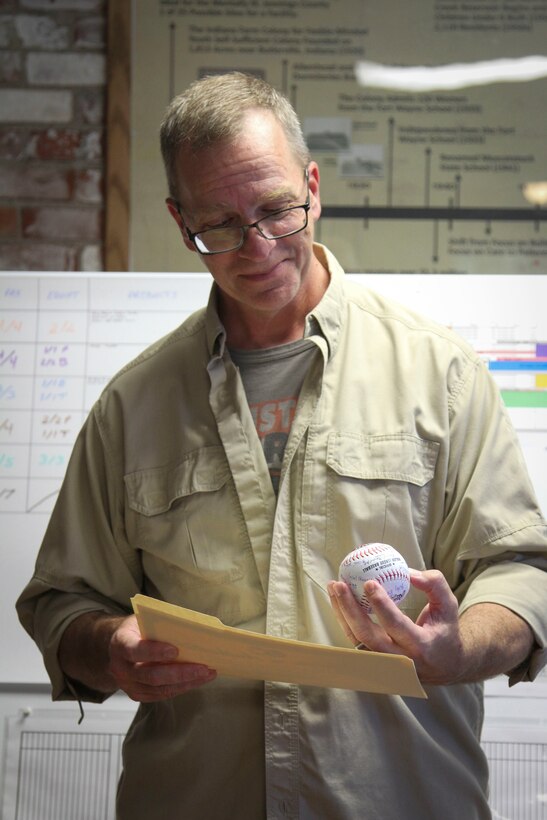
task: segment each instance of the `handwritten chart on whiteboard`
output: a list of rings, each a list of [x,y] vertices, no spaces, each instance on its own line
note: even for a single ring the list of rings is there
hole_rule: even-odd
[[[92,275],[0,273],[0,559],[2,570],[0,577],[0,657],[9,658],[0,675],[0,683],[42,683],[47,680],[37,650],[18,624],[14,610],[15,601],[28,579],[78,431],[91,406],[111,376],[149,344],[175,328],[184,318],[207,301],[211,280],[209,274],[96,274]],[[547,509],[547,276],[350,275],[365,284],[459,331],[483,356],[499,386],[518,433],[543,512]]]
[[[92,405],[111,376],[147,346],[179,325],[189,314],[206,303],[211,281],[209,274],[153,275],[44,275],[0,274],[0,518],[1,522],[0,557],[2,572],[0,576],[0,656],[10,660],[2,665],[0,683],[43,683],[47,681],[39,653],[19,625],[14,610],[15,600],[30,577],[38,549],[64,475],[75,437]]]
[[[3,513],[49,513],[53,506],[76,435],[93,403],[111,376],[149,344],[175,327],[193,310],[206,302],[210,279],[206,276],[149,279],[145,281],[131,277],[111,278],[17,277],[2,277],[0,375],[0,444],[0,508]]]

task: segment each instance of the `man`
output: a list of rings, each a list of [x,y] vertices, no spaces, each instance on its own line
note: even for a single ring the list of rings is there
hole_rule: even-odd
[[[171,104],[160,132],[170,191],[168,206],[187,247],[199,253],[215,280],[209,305],[125,368],[100,397],[81,433],[31,581],[18,602],[21,620],[42,649],[56,697],[100,700],[119,688],[142,704],[126,741],[118,802],[119,818],[205,818],[335,820],[414,818],[488,819],[486,763],[479,746],[483,678],[506,672],[512,681],[534,678],[546,659],[547,534],[515,439],[494,386],[476,355],[458,337],[361,287],[346,282],[335,258],[312,240],[320,210],[318,165],[309,157],[296,116],[287,102],[265,83],[237,73],[198,81]],[[169,645],[141,640],[128,600],[138,591],[217,616],[226,624],[282,637],[406,654],[413,659],[429,700],[224,678],[195,663],[175,663],[176,651]],[[377,620],[364,615],[343,583],[334,581],[341,558],[360,542],[391,542],[413,568],[412,589],[399,610],[373,581],[366,586]]]

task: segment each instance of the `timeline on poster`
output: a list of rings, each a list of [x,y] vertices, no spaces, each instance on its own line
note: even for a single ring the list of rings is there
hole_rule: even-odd
[[[133,0],[134,15],[131,184],[132,196],[131,259],[134,270],[196,270],[196,256],[185,249],[164,205],[166,189],[158,144],[158,127],[169,99],[204,74],[240,69],[263,77],[289,96],[299,114],[311,152],[320,165],[323,214],[317,228],[317,238],[328,245],[348,271],[403,273],[542,273],[547,271],[547,210],[526,200],[529,183],[547,178],[546,108],[547,80],[503,82],[451,91],[405,93],[358,85],[355,66],[364,59],[389,65],[442,65],[544,54],[547,40],[547,0],[490,0],[486,3],[425,0],[419,4],[391,0],[388,11],[384,0],[140,0]]]

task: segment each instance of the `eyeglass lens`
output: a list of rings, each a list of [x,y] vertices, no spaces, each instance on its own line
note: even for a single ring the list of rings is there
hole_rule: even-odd
[[[307,221],[307,209],[301,206],[297,206],[264,217],[252,226],[257,228],[261,235],[268,239],[274,239],[283,237],[299,231],[306,227]],[[194,235],[196,244],[201,252],[221,252],[234,249],[241,245],[245,234],[245,227],[228,227],[210,229]]]

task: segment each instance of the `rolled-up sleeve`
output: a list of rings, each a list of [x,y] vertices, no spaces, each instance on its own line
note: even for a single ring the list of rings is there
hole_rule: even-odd
[[[129,598],[140,590],[141,570],[138,558],[130,547],[125,536],[123,522],[123,487],[115,476],[121,472],[114,469],[115,454],[105,441],[97,407],[89,416],[76,441],[63,484],[38,555],[33,576],[21,594],[16,605],[20,621],[42,652],[44,663],[52,684],[54,699],[69,699],[76,696],[73,686],[66,680],[58,661],[59,644],[66,628],[77,617],[85,613],[99,610],[114,615],[127,615]],[[92,695],[77,693],[86,699],[102,699]]]
[[[535,637],[536,647],[526,663],[510,676],[510,683],[534,679],[547,661],[547,526],[540,510],[528,473],[518,438],[501,399],[498,388],[482,362],[478,362],[454,395],[453,400],[445,517],[438,536],[439,567],[446,575],[460,602],[461,613],[477,603],[495,603],[507,607],[528,623]]]

